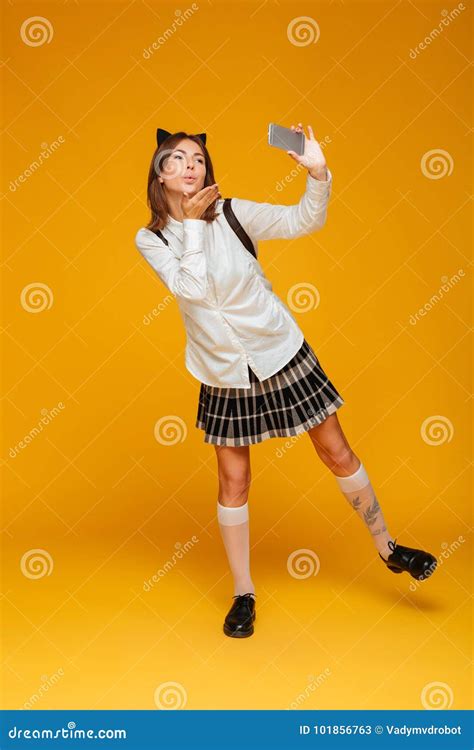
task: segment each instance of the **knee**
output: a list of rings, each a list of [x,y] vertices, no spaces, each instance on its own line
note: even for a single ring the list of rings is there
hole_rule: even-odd
[[[361,462],[359,460],[350,447],[343,445],[332,449],[326,449],[324,453],[321,457],[329,468],[337,474],[349,474],[355,472]]]
[[[234,471],[221,471],[219,474],[219,502],[224,505],[234,507],[242,505],[247,502],[251,478],[250,472],[232,470]]]

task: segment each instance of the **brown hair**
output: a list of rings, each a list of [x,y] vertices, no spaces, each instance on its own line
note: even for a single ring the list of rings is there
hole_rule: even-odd
[[[159,170],[163,169],[166,159],[170,157],[170,153],[182,139],[187,138],[199,145],[202,150],[205,159],[206,173],[203,188],[215,183],[213,167],[209,153],[203,141],[197,135],[189,135],[182,130],[169,136],[155,149],[149,170],[147,188],[147,204],[151,212],[151,217],[146,227],[151,230],[161,229],[167,224],[169,209],[164,188],[158,177]],[[208,222],[213,221],[218,215],[215,210],[216,203],[218,198],[207,207],[201,217]]]

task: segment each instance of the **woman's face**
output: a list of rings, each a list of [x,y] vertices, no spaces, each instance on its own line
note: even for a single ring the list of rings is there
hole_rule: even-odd
[[[204,187],[204,183],[206,174],[206,169],[204,153],[199,145],[192,140],[184,138],[171,150],[160,172],[160,179],[165,190],[182,195],[183,192],[187,192],[189,196],[193,195]]]

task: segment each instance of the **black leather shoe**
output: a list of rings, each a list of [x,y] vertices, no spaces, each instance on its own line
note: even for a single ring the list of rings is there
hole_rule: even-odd
[[[409,548],[404,546],[398,545],[395,539],[395,542],[389,541],[388,545],[392,551],[387,560],[379,553],[379,555],[386,565],[392,572],[397,573],[407,572],[413,577],[418,580],[423,580],[432,575],[437,565],[437,559],[431,554],[422,550]]]
[[[233,597],[234,601],[225,619],[223,627],[224,633],[231,637],[244,638],[252,635],[254,631],[253,623],[256,618],[255,602],[253,593],[240,594]]]

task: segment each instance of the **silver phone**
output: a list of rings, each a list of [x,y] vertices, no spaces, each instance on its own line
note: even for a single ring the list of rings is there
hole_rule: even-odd
[[[305,136],[303,132],[297,132],[293,131],[289,128],[270,123],[268,127],[268,141],[269,145],[286,150],[284,151],[291,150],[300,155],[304,154]]]

